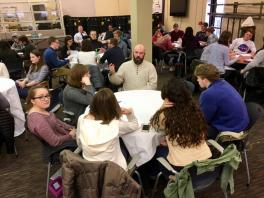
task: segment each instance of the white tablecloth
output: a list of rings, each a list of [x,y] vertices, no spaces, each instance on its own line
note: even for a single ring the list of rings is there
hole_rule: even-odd
[[[150,119],[155,112],[161,107],[163,100],[161,99],[161,95],[160,91],[146,90],[135,90],[131,91],[116,92],[115,95],[121,107],[132,107],[137,118],[140,124],[148,124]],[[137,167],[149,161],[154,155],[156,151],[156,147],[159,145],[159,141],[163,134],[152,131],[147,132],[140,129],[136,131],[122,136],[122,138],[131,156],[138,154],[140,155],[140,159],[137,163]]]
[[[11,112],[14,117],[15,121],[15,130],[14,135],[15,137],[21,135],[25,130],[25,116],[23,111],[22,108],[19,96],[14,81],[10,79],[0,77],[0,91],[6,98],[10,104],[10,108]]]

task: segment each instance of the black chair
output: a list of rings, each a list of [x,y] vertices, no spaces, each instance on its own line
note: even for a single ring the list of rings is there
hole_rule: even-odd
[[[7,68],[11,79],[16,80],[21,79],[23,77],[24,71],[23,65],[23,61],[22,59],[18,59],[16,60],[10,60],[5,62],[5,64]]]
[[[13,154],[14,152],[17,157],[18,155],[15,145],[14,133],[15,127],[14,117],[12,115],[9,110],[0,110],[0,150],[3,142],[4,143],[6,144],[6,150],[8,154]]]
[[[248,73],[245,78],[242,86],[244,91],[243,90],[243,95],[244,101],[246,101],[248,102],[250,101],[259,102],[254,100],[257,98],[261,98],[261,95],[260,97],[256,97],[256,95],[263,94],[264,94],[264,68],[258,67],[254,68],[252,68]],[[261,102],[263,101],[258,101]],[[253,97],[250,97],[251,96]]]
[[[64,144],[61,146],[59,146],[55,147],[51,146],[43,140],[34,135],[41,143],[42,145],[42,158],[45,164],[46,162],[47,166],[47,170],[46,187],[46,197],[48,197],[48,186],[50,179],[50,174],[52,166],[60,164],[59,156],[60,152],[66,149],[73,151],[77,148],[77,145],[75,146],[72,145],[71,142]]]
[[[248,114],[250,119],[250,122],[247,130],[241,133],[227,132],[222,132],[217,136],[216,141],[218,142],[225,147],[229,145],[230,144],[235,144],[240,152],[243,152],[244,154],[245,161],[247,174],[247,184],[249,187],[250,183],[250,174],[248,162],[247,153],[247,147],[248,136],[252,128],[256,122],[260,117],[264,116],[264,108],[260,105],[256,103],[251,102],[247,103],[246,102]]]

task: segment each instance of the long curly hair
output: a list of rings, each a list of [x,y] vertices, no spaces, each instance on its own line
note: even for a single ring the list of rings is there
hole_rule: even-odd
[[[202,113],[198,106],[192,98],[191,94],[183,80],[175,78],[173,78],[162,88],[161,93],[162,99],[168,99],[169,101],[174,103],[173,107],[163,108],[157,111],[153,116],[150,121],[150,125],[156,130],[163,128],[165,129],[165,133],[168,137],[168,140],[184,148],[189,147],[199,146],[205,139],[207,130],[206,122]]]

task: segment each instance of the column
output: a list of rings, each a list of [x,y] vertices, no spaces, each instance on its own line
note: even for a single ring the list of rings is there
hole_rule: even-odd
[[[132,44],[132,48],[133,50],[135,45],[140,43],[144,45],[146,50],[145,60],[152,62],[152,4],[153,0],[130,0],[131,8],[131,30]]]

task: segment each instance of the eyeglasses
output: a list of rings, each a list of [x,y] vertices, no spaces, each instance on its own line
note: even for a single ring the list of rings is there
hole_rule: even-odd
[[[49,95],[44,96],[35,97],[32,99],[38,99],[42,101],[44,101],[46,99],[50,99],[51,96]]]

